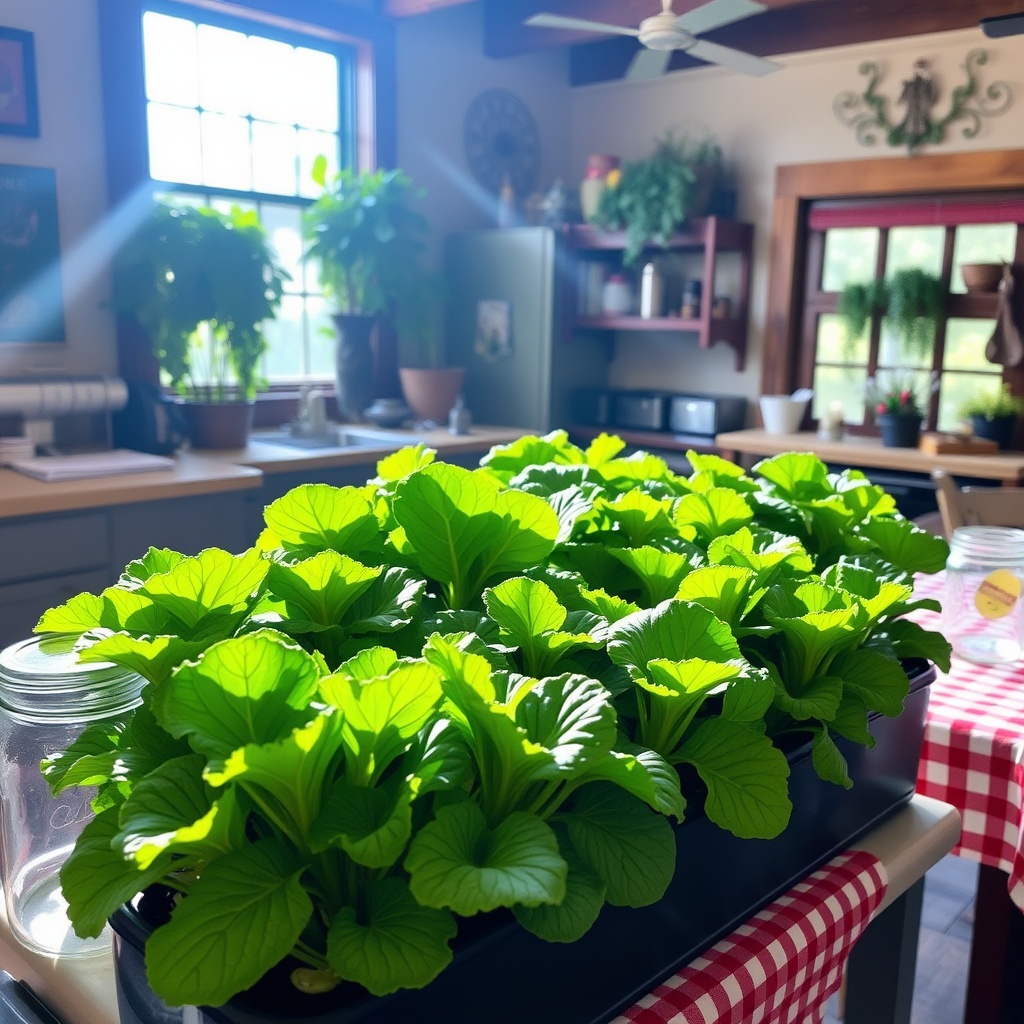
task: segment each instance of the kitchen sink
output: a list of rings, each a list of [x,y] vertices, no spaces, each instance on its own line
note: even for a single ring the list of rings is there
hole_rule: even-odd
[[[366,428],[341,426],[320,434],[296,434],[286,431],[265,433],[261,432],[252,434],[252,440],[262,443],[302,449],[318,449],[384,447],[401,447],[422,442],[422,437],[401,433],[392,433]]]

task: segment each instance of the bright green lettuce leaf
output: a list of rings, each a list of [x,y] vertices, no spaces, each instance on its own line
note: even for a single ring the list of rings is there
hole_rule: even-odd
[[[803,682],[798,693],[792,693],[783,674],[776,690],[775,704],[798,721],[817,719],[823,722],[831,722],[837,714],[843,694],[843,680],[839,676],[821,674]],[[777,674],[776,681],[781,678]]]
[[[408,624],[419,606],[426,587],[427,582],[402,567],[389,567],[356,599],[347,612],[342,623],[346,630],[353,634],[393,632]]]
[[[674,519],[678,527],[692,526],[706,542],[718,536],[732,533],[751,522],[753,515],[750,505],[737,491],[727,487],[715,487],[703,493],[691,493],[680,498],[675,508]]]
[[[397,482],[430,464],[436,459],[436,450],[422,444],[407,446],[380,459],[377,464],[374,483],[385,484]]]
[[[66,785],[97,784],[110,776],[109,772],[104,778],[98,778],[88,783],[80,783],[66,780],[74,765],[86,758],[97,764],[107,763],[112,771],[113,761],[118,755],[124,733],[132,716],[130,712],[117,718],[96,721],[87,726],[70,746],[43,759],[40,765],[41,773],[46,779],[53,795],[57,796]]]
[[[751,724],[760,722],[772,703],[775,693],[775,688],[769,674],[763,670],[750,669],[745,677],[727,685],[723,700],[721,716],[733,721]]]
[[[903,711],[903,702],[909,690],[908,678],[900,663],[874,650],[862,648],[847,653],[833,663],[832,671],[842,677],[844,691],[850,691],[863,700],[869,710],[878,711],[890,717],[898,716]]]
[[[363,553],[381,551],[380,525],[369,499],[362,489],[350,486],[336,487],[322,483],[311,483],[297,486],[264,508],[266,527],[257,544],[263,551],[281,547],[287,552],[304,558],[319,552],[330,550],[357,558]]]
[[[864,702],[852,692],[845,693],[834,718],[828,725],[829,730],[845,738],[869,748],[876,746],[876,741],[870,732],[870,724],[868,710]]]
[[[85,826],[69,856],[60,869],[61,888],[69,905],[68,913],[77,935],[93,937],[100,934],[108,918],[118,907],[167,873],[171,857],[164,855],[144,871],[114,848],[114,838],[119,830],[118,818],[119,808],[114,806],[103,811]]]
[[[366,590],[381,573],[382,569],[369,567],[333,550],[326,550],[292,564],[271,564],[267,572],[267,591],[257,609],[257,614],[273,611],[283,619],[285,630],[291,634],[302,634],[314,629],[338,624],[357,597]]]
[[[171,760],[155,769],[139,781],[120,810],[121,831],[115,838],[115,844],[142,869],[148,868],[162,852],[169,849],[176,854],[192,854],[207,860],[241,847],[244,840],[245,816],[240,807],[236,792],[229,790],[217,799],[202,777],[205,760],[201,755],[193,754]]]
[[[718,718],[703,722],[685,742],[679,754],[679,759],[693,765],[708,789],[704,810],[711,821],[741,838],[771,839],[780,834],[789,822],[792,806],[788,793],[789,765],[785,756],[767,737],[745,725]]]
[[[588,465],[596,467],[600,467],[616,458],[625,449],[625,443],[622,438],[602,432],[590,442],[585,452],[585,458]]]
[[[650,607],[675,596],[681,582],[691,570],[691,560],[689,554],[673,551],[666,551],[648,546],[632,548],[607,548],[607,555],[617,560],[633,572],[640,582],[640,600],[644,607]]]
[[[905,572],[935,573],[944,568],[950,550],[945,539],[920,528],[908,520],[901,517],[872,519],[861,523],[858,528],[858,533],[869,540],[884,559]]]
[[[456,934],[456,923],[449,912],[422,906],[415,900],[404,881],[393,877],[370,882],[366,888],[365,900],[359,911],[351,907],[343,907],[334,915],[328,935],[327,952],[328,962],[341,977],[360,984],[375,996],[382,996],[402,988],[421,988],[430,982],[450,963],[452,956],[448,943]]]
[[[651,609],[645,609],[621,619],[611,627],[607,653],[615,664],[633,666],[643,671],[651,660],[662,658],[672,660],[695,658],[723,662],[739,658],[740,650],[728,626],[703,607],[692,602],[668,600]]]
[[[583,589],[580,593],[580,599],[584,606],[611,623],[615,622],[639,610],[638,606],[634,603],[608,593],[602,589]]]
[[[611,905],[638,907],[652,904],[663,897],[674,871],[676,849],[673,831],[667,820],[621,789],[604,783],[584,786],[578,793],[572,811],[564,816],[569,838],[578,856],[602,882],[606,889],[606,899]]]
[[[526,436],[504,445],[496,445],[480,460],[480,464],[497,480],[507,483],[519,473],[531,465],[560,464],[566,465],[579,464],[585,462],[583,452],[568,440],[568,433],[563,430],[555,430],[542,437]]]
[[[766,607],[766,618],[785,638],[786,644],[783,649],[779,667],[786,684],[787,691],[796,696],[800,695],[803,689],[821,670],[832,662],[838,653],[853,647],[863,636],[866,614],[858,605],[829,611],[810,612],[801,617],[778,616]]]
[[[814,564],[799,540],[795,537],[766,530],[744,527],[729,535],[717,537],[710,542],[707,553],[710,563],[749,568],[757,574],[757,587],[769,586],[781,572],[788,571],[803,575],[813,570]]]
[[[482,811],[471,801],[440,807],[434,820],[422,828],[413,839],[403,865],[410,875],[410,889],[421,906],[450,909],[463,916],[519,904],[529,906],[560,903],[565,895],[567,864],[560,854],[553,829],[534,815],[518,812],[511,813],[493,829],[488,828]]]
[[[466,607],[496,575],[513,574],[549,557],[559,530],[557,515],[543,499],[512,490],[504,490],[480,471],[471,472],[458,466],[435,463],[404,480],[396,488],[393,510],[411,548],[406,552],[427,576],[444,584],[450,607]]]
[[[234,995],[252,985],[291,951],[311,916],[313,905],[300,880],[304,865],[285,843],[270,838],[212,861],[191,888],[189,897],[178,904],[169,922],[156,929],[146,942],[146,974],[153,991],[169,1005],[221,1005]]]
[[[678,529],[672,518],[673,501],[669,499],[656,499],[639,489],[632,489],[611,499],[599,498],[594,502],[594,512],[605,520],[617,534],[621,535],[622,547],[639,547],[656,544],[660,541],[673,540],[678,536]]]
[[[585,782],[610,782],[632,795],[660,814],[682,821],[685,813],[686,801],[681,791],[678,772],[657,752],[634,744],[626,744],[624,749],[611,750],[605,757],[589,766],[578,781]]]
[[[363,681],[386,675],[395,665],[398,659],[397,653],[385,646],[374,646],[361,651],[356,655],[339,665],[337,671],[354,679]]]
[[[746,474],[742,467],[717,455],[688,450],[686,457],[693,471],[689,481],[691,488],[705,493],[711,486],[726,486],[747,493],[756,490],[757,485]]]
[[[832,738],[825,726],[814,732],[812,747],[812,763],[818,776],[825,781],[834,783],[846,789],[851,789],[853,784],[848,771],[848,765],[845,758]]]
[[[406,847],[412,831],[412,790],[407,786],[371,788],[340,783],[334,787],[327,797],[310,833],[310,846],[316,852],[333,845],[345,850],[356,863],[372,868],[387,868],[396,863]]]
[[[764,590],[754,590],[758,577],[752,569],[733,565],[708,565],[693,570],[680,583],[674,596],[682,600],[694,602],[708,609],[719,619],[734,627],[738,625]]]
[[[263,631],[212,645],[196,662],[184,664],[165,682],[155,689],[150,702],[158,722],[173,736],[187,736],[194,749],[209,756],[222,757],[248,743],[265,743],[287,736],[292,729],[307,724],[312,713],[308,703],[317,692],[320,678],[317,662],[301,649],[285,641],[281,634]]]
[[[410,748],[405,761],[406,775],[418,788],[417,792],[421,796],[436,790],[451,790],[463,785],[472,773],[469,752],[456,726],[447,718],[439,718],[422,731]]]
[[[789,452],[760,461],[753,466],[752,472],[761,476],[776,486],[784,496],[792,500],[809,501],[830,495],[833,491],[826,465],[815,455],[809,453]]]
[[[141,585],[153,575],[168,572],[187,556],[171,549],[160,549],[151,546],[144,556],[129,563],[121,573],[117,585],[129,589],[134,589]]]
[[[905,619],[898,619],[886,623],[883,629],[872,636],[872,642],[877,638],[886,643],[891,644],[895,655],[900,658],[924,658],[935,663],[941,672],[949,672],[951,665],[951,645],[941,633],[926,629],[915,622]]]
[[[73,597],[63,604],[47,610],[42,615],[34,628],[35,633],[81,634],[100,625],[104,608],[103,597],[86,593],[82,593]]]
[[[80,656],[83,662],[112,662],[137,673],[152,683],[158,685],[168,678],[177,666],[202,654],[210,645],[210,640],[186,640],[174,635],[146,636],[134,637],[124,633],[116,633],[99,640],[82,650]]]

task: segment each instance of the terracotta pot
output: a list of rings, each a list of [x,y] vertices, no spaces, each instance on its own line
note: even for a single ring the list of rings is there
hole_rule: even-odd
[[[231,449],[244,448],[247,444],[253,421],[255,404],[253,400],[217,403],[182,401],[178,404],[192,448],[200,449]]]
[[[463,367],[429,368],[418,368],[400,367],[399,372],[403,392],[406,401],[418,420],[446,424],[449,413],[462,390],[465,371]]]

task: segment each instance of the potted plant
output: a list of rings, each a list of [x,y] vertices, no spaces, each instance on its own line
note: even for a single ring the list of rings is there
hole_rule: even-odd
[[[670,133],[656,142],[654,152],[645,159],[625,163],[622,168],[611,171],[599,200],[593,223],[603,230],[626,230],[623,263],[628,266],[636,262],[646,245],[653,243],[665,247],[672,236],[689,218],[702,215],[707,209],[715,184],[722,171],[722,153],[718,145],[710,138],[695,139],[687,135]]]
[[[919,268],[903,268],[884,279],[877,279],[866,283],[854,282],[846,285],[839,296],[837,310],[848,344],[860,338],[873,315],[882,314],[896,337],[910,354],[925,357],[930,352],[936,325],[945,308],[946,292],[939,278]]]
[[[398,169],[360,172],[345,168],[328,181],[326,175],[326,160],[321,156],[314,162],[313,177],[323,192],[304,214],[303,230],[306,241],[306,257],[317,261],[320,283],[334,307],[333,319],[337,330],[336,395],[339,412],[344,419],[360,420],[374,397],[373,335],[383,318],[393,325],[415,323],[429,290],[426,275],[421,263],[429,227],[424,217],[409,204],[417,194],[408,176]]]
[[[890,447],[917,447],[920,437],[921,424],[924,414],[922,403],[917,394],[918,383],[915,375],[894,372],[881,379],[875,378],[868,379],[866,392],[868,403],[874,413],[874,419],[879,428],[883,446]]]
[[[960,408],[960,417],[971,421],[972,431],[975,436],[996,441],[1001,449],[1010,448],[1018,417],[1024,413],[1024,397],[1012,394],[1008,383],[1003,382],[994,390],[980,390],[971,395]]]
[[[571,947],[607,916],[604,908],[654,905],[674,880],[677,842],[691,885],[700,890],[702,864],[686,858],[686,832],[669,824],[687,814],[740,838],[779,836],[791,819],[788,747],[806,741],[808,769],[842,788],[852,784],[842,743],[871,744],[870,715],[898,717],[909,687],[900,659],[911,654],[948,666],[947,642],[902,617],[914,606],[910,574],[943,568],[949,548],[896,513],[894,501],[855,470],[833,476],[814,455],[792,453],[764,461],[755,477],[716,457],[688,452],[695,476],[684,480],[651,455],[622,456],[623,441],[603,435],[582,451],[556,432],[493,449],[476,471],[434,462],[428,449],[411,447],[386,458],[365,488],[303,484],[268,506],[258,544],[237,556],[213,548],[192,557],[153,548],[100,595],[80,595],[43,615],[38,630],[80,635],[81,658],[129,666],[147,679],[142,705],[119,728],[95,727],[44,764],[51,786],[98,785],[97,811],[60,874],[76,931],[93,935],[122,904],[145,892],[145,965],[152,988],[169,1004],[225,1005],[214,1020],[247,1021],[246,1000],[266,1013],[274,976],[284,973],[283,1021],[299,1019],[303,993],[331,991],[319,1021],[346,1020],[344,1006],[427,985],[449,968],[456,931],[524,933]],[[492,998],[504,998],[477,958],[466,969]],[[394,1020],[420,1016],[413,1000],[394,1004]],[[629,941],[630,928],[614,924],[618,942]]]
[[[121,314],[133,316],[148,333],[165,382],[179,394],[191,442],[196,447],[243,447],[252,421],[254,398],[261,384],[259,361],[267,345],[260,325],[275,315],[288,275],[278,266],[257,213],[234,206],[227,213],[208,207],[159,201],[115,255],[113,305]]]

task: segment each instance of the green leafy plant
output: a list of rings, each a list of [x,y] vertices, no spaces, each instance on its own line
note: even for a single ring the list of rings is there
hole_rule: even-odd
[[[722,169],[722,152],[711,138],[695,139],[683,134],[669,134],[657,141],[652,155],[642,160],[626,163],[602,192],[593,222],[604,230],[626,229],[626,244],[623,254],[623,263],[630,266],[639,258],[645,246],[651,243],[666,247],[672,234],[690,218],[704,213],[714,184]]]
[[[260,386],[259,361],[266,347],[261,324],[275,316],[288,274],[278,266],[256,212],[233,207],[227,213],[211,208],[160,201],[120,248],[114,260],[113,305],[118,312],[135,318],[148,334],[168,384],[187,398],[218,402],[234,398],[251,399]]]
[[[972,394],[960,407],[959,414],[961,418],[981,417],[988,420],[1006,417],[1016,417],[1024,414],[1024,397],[1011,393],[1009,385],[1003,381],[996,389],[980,390]]]
[[[915,608],[911,575],[944,567],[947,544],[898,515],[892,498],[856,471],[834,474],[808,453],[762,461],[750,475],[718,457],[687,453],[695,473],[684,479],[647,452],[624,457],[622,440],[604,434],[583,450],[558,431],[494,448],[475,470],[435,462],[432,450],[416,445],[384,458],[365,487],[300,486],[269,505],[256,546],[235,556],[212,548],[193,557],[153,548],[101,594],[81,594],[43,615],[38,631],[76,635],[81,659],[129,666],[147,679],[142,705],[116,727],[101,722],[43,765],[52,788],[96,786],[95,812],[60,874],[76,931],[96,935],[114,909],[159,885],[176,896],[146,944],[151,987],[168,1003],[221,1004],[290,956],[295,986],[306,992],[354,981],[374,995],[426,984],[451,961],[450,942],[465,918],[508,907],[522,927],[549,941],[574,941],[589,929],[605,904],[641,907],[662,898],[675,868],[675,821],[692,806],[740,837],[772,838],[790,821],[787,748],[809,741],[819,775],[842,786],[851,784],[837,739],[870,744],[869,714],[898,715],[909,684],[899,659],[922,656],[948,666],[949,644],[904,617]],[[700,787],[680,788],[691,773]]]
[[[845,286],[837,302],[837,313],[842,323],[847,342],[851,343],[861,337],[870,319],[876,314],[884,315],[891,329],[910,352],[925,356],[930,350],[936,326],[945,309],[946,291],[938,277],[920,269],[911,267],[899,269],[887,278],[864,283],[854,282]]]
[[[920,383],[917,374],[893,372],[868,379],[865,391],[867,403],[876,415],[886,414],[921,417],[924,415],[924,403],[919,395]]]

